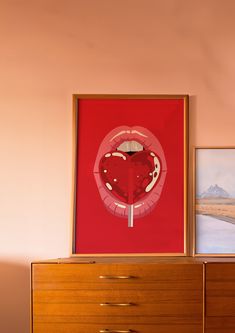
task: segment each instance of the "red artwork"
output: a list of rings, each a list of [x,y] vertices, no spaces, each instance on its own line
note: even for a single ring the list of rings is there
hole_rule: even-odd
[[[76,102],[76,130],[76,179],[73,254],[119,254],[149,253],[179,255],[185,255],[186,213],[186,162],[187,145],[186,140],[187,111],[186,106],[187,96],[153,97],[97,96],[75,96]]]
[[[101,197],[107,209],[114,215],[121,217],[128,218],[128,227],[134,227],[134,218],[139,218],[144,216],[152,210],[160,197],[162,191],[166,173],[166,163],[163,150],[157,138],[149,131],[142,127],[134,127],[120,126],[111,131],[103,140],[100,146],[97,156],[94,169],[94,174]]]

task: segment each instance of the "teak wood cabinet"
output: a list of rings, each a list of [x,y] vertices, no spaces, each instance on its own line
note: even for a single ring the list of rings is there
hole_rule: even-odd
[[[213,264],[209,263],[205,265],[206,267],[205,275],[206,277],[206,291],[205,296],[206,302],[205,315],[205,319],[206,333],[235,333],[235,262],[229,262],[224,263],[214,262]]]
[[[203,259],[187,258],[124,257],[102,258],[86,258],[73,258],[32,263],[31,283],[32,289],[32,333],[157,333],[230,333],[235,332],[235,263],[224,260],[207,262]]]

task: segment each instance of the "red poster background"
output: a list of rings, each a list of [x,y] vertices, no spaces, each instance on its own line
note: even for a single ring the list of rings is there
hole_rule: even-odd
[[[184,118],[184,98],[179,99],[97,99],[78,99],[77,168],[75,234],[75,253],[79,254],[126,253],[184,253]],[[162,194],[153,211],[144,217],[134,220],[134,228],[128,228],[126,219],[112,215],[105,207],[100,197],[93,173],[94,164],[99,147],[106,134],[115,128],[123,125],[145,127],[155,135],[161,144],[164,151],[167,165],[167,174]]]

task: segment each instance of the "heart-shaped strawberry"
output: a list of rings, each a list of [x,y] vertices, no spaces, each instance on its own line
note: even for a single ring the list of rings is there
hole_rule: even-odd
[[[121,151],[112,151],[105,154],[100,160],[99,169],[100,175],[103,182],[106,187],[117,199],[130,205],[136,203],[152,190],[156,184],[161,172],[161,166],[160,161],[156,154],[149,150],[136,152],[130,156],[129,154]]]

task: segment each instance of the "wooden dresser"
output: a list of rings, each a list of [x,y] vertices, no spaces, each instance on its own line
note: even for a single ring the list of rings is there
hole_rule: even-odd
[[[125,257],[95,258],[84,258],[64,259],[33,263],[32,268],[32,333],[158,333],[203,333],[204,291],[204,261],[191,258],[170,258],[142,257]]]
[[[205,333],[235,333],[235,263],[234,259],[229,259],[217,259],[211,260],[205,265],[206,269],[205,271],[206,281],[205,300],[206,298],[205,317]]]

